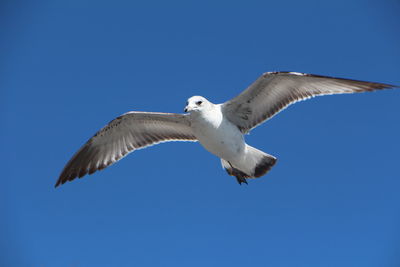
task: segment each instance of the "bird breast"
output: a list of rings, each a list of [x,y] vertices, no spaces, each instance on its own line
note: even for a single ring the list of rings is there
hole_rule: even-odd
[[[194,133],[201,144],[210,152],[219,157],[229,161],[237,157],[244,151],[245,145],[243,135],[237,127],[224,117],[219,106],[216,106],[216,108],[208,111],[204,111],[192,117],[192,126]]]

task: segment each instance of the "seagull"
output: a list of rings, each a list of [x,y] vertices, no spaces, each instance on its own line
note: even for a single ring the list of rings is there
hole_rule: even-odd
[[[275,165],[277,158],[245,143],[244,135],[265,121],[270,119],[289,105],[315,96],[364,92],[399,87],[394,85],[338,78],[294,72],[267,72],[262,75],[244,91],[234,98],[222,104],[215,104],[200,96],[194,96],[189,98],[184,109],[185,114],[145,112],[132,111],[119,116],[101,129],[80,148],[67,163],[54,187],[103,169],[115,163],[131,152],[153,145],[170,141],[198,141],[207,150],[221,159],[222,166],[229,175],[236,177],[238,184],[247,183],[248,178],[257,178],[263,176]]]

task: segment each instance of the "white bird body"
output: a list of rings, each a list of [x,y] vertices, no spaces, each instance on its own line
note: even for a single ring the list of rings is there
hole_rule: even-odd
[[[244,141],[243,135],[236,125],[225,119],[221,110],[221,104],[217,105],[210,103],[212,108],[208,110],[204,110],[200,112],[191,113],[189,119],[191,122],[193,132],[203,147],[211,153],[219,157],[228,161],[234,161],[240,158],[245,151],[245,147],[246,145]]]
[[[193,133],[204,148],[221,159],[222,165],[230,175],[236,176],[239,183],[247,183],[245,178],[254,177],[258,177],[264,174],[275,164],[276,158],[250,146],[245,143],[244,136],[240,129],[225,116],[223,108],[223,104],[213,104],[205,98],[201,96],[194,96],[188,99],[188,103],[185,109],[186,112],[190,112],[189,119]]]
[[[378,90],[397,87],[389,84],[368,82],[292,72],[267,72],[262,75],[244,91],[234,98],[222,104],[213,104],[203,97],[195,96],[189,98],[185,110],[188,114],[161,113],[147,112],[129,112],[115,119],[105,126],[77,151],[64,168],[57,182],[56,186],[102,169],[113,164],[129,153],[141,148],[168,141],[199,141],[204,148],[221,159],[222,165],[231,176],[235,176],[239,184],[247,183],[246,179],[260,177],[267,173],[274,165],[276,161],[275,157],[246,144],[243,135],[277,114],[289,105],[315,96],[337,94],[344,94]]]

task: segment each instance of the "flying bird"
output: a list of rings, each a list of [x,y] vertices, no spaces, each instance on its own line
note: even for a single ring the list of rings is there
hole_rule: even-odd
[[[316,96],[323,95],[354,93],[398,87],[390,84],[377,83],[292,72],[267,72],[262,75],[244,91],[233,99],[221,104],[212,103],[202,96],[194,96],[189,98],[184,109],[185,114],[142,112],[133,111],[124,114],[113,120],[99,131],[82,146],[69,161],[63,169],[55,186],[57,186],[103,169],[118,161],[129,153],[142,148],[168,141],[199,141],[204,148],[221,159],[221,164],[228,174],[235,177],[239,184],[246,183],[248,178],[256,178],[264,175],[276,164],[277,158],[245,143],[244,135],[262,123],[271,118],[291,104]]]

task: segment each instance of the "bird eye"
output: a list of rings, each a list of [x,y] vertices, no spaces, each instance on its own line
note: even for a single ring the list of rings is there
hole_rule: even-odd
[[[197,105],[199,106],[200,105],[204,102],[201,101],[197,101],[196,104]]]

